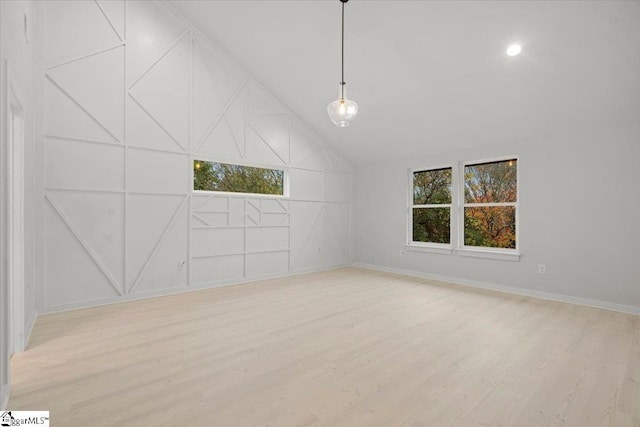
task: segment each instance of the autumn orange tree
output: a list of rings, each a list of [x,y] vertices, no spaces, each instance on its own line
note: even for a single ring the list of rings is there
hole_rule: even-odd
[[[473,206],[478,203],[514,203],[517,199],[517,170],[516,159],[504,161],[487,163],[466,166],[464,174],[465,184],[464,233],[464,245],[473,246],[508,248],[515,248],[516,236],[515,207],[511,205]]]

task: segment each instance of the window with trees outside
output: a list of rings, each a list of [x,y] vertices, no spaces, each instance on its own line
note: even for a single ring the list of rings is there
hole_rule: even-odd
[[[281,170],[255,167],[222,163],[198,160],[194,160],[193,168],[194,174],[193,189],[197,191],[211,191],[277,195],[281,196],[285,194],[285,172]]]
[[[410,193],[407,249],[411,250],[465,255],[512,260],[519,260],[517,248],[518,194],[518,160],[514,156],[488,160],[461,162],[455,167],[447,166],[411,170],[409,179]]]
[[[451,238],[452,167],[444,168],[415,171],[413,173],[412,204],[411,210],[412,220],[412,242],[450,244]]]
[[[517,159],[507,159],[493,162],[464,164],[464,246],[512,249],[516,249],[517,186]]]

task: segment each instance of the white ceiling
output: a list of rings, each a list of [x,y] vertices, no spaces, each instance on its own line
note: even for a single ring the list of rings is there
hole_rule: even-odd
[[[531,141],[577,128],[617,126],[640,122],[640,1],[516,1],[387,1],[353,0],[346,4],[346,80],[350,97],[360,104],[360,113],[349,128],[338,129],[327,118],[326,105],[337,97],[340,74],[340,2],[336,0],[302,1],[173,1],[169,2],[340,152],[356,163],[427,154],[431,152],[516,141]],[[523,53],[515,58],[505,55],[505,49],[514,40],[523,44]]]

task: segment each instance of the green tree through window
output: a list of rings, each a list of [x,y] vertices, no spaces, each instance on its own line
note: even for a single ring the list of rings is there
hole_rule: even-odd
[[[205,161],[198,160],[194,160],[194,176],[193,189],[201,191],[214,191],[280,195],[284,195],[284,170],[261,168]]]
[[[417,242],[442,243],[450,244],[450,233],[452,169],[448,168],[436,169],[413,172],[412,235],[412,241]]]

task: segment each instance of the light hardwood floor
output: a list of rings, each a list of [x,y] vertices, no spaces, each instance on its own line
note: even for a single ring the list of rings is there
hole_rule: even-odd
[[[640,317],[629,314],[474,289],[444,283],[353,268],[330,271],[42,316],[38,320],[26,352],[13,356],[11,409],[51,410],[52,426],[337,426],[576,426],[640,426]]]

